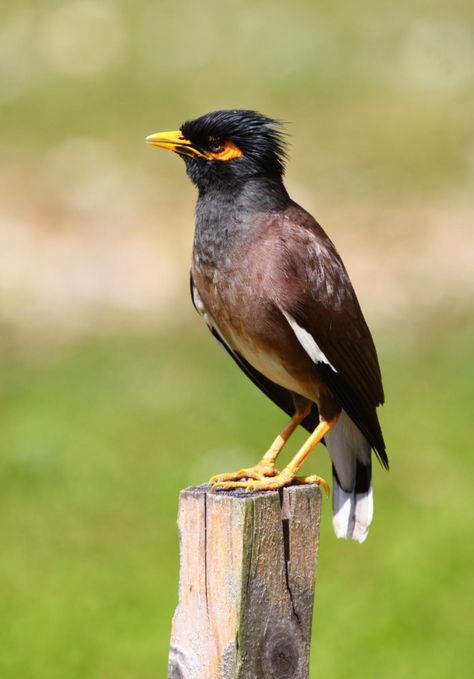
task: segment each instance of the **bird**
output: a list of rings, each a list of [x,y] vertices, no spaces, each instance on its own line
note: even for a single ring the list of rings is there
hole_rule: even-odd
[[[252,110],[232,109],[213,111],[184,123],[179,130],[156,133],[145,138],[148,144],[175,152],[184,160],[186,171],[198,191],[190,281],[192,302],[212,333],[253,383],[291,418],[255,466],[215,475],[210,480],[213,490],[275,490],[294,483],[319,483],[329,493],[328,483],[316,475],[298,477],[300,467],[319,441],[326,445],[332,464],[332,493],[333,527],[337,537],[364,542],[373,517],[372,451],[388,470],[388,457],[376,409],[385,402],[381,373],[375,346],[345,266],[332,241],[312,215],[290,198],[282,180],[288,158],[286,133],[283,123]],[[280,451],[300,424],[310,435],[286,466],[280,472],[275,465]]]

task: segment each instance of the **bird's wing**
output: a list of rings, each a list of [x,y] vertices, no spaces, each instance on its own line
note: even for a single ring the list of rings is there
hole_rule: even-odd
[[[295,207],[286,215],[282,229],[283,238],[286,244],[281,264],[284,274],[281,278],[284,288],[278,303],[279,307],[304,349],[318,365],[329,387],[338,398],[346,411],[367,437],[385,465],[386,458],[385,449],[375,410],[384,400],[380,369],[373,340],[346,270],[334,245],[316,221],[303,208]]]
[[[291,417],[295,411],[295,406],[291,392],[266,377],[254,368],[237,352],[231,347],[226,342],[215,326],[213,326],[208,317],[204,316],[207,326],[213,335],[252,382],[269,398],[279,407]],[[310,432],[314,430],[318,423],[319,417],[317,406],[314,403],[310,413],[301,424]],[[190,282],[191,298],[194,306],[199,313],[203,315],[201,310],[196,303],[195,287],[191,275]]]

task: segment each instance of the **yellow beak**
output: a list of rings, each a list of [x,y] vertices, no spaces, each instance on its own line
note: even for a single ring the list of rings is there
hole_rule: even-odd
[[[157,133],[147,136],[145,141],[149,144],[162,148],[170,150],[182,155],[190,157],[200,157],[206,159],[212,159],[211,155],[203,149],[193,146],[191,142],[183,136],[180,130],[176,131],[170,131]]]

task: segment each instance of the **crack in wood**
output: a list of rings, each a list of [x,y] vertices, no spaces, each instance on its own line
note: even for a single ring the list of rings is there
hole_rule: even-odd
[[[290,521],[291,511],[289,495],[284,495],[282,488],[279,493],[282,518],[283,546],[284,550],[284,570],[286,586],[290,600],[292,609],[292,613],[299,625],[301,624],[301,620],[296,608],[290,581],[290,567],[291,562],[290,545],[290,534],[291,528]]]
[[[248,563],[247,577],[246,590],[246,597],[248,601],[250,597],[249,594],[251,586],[251,576],[253,571],[253,567],[255,552],[255,546],[256,544],[254,532],[255,530],[255,518],[256,514],[255,507],[255,503],[253,500],[251,506],[251,512],[248,514],[251,518],[250,522],[250,526],[248,529],[250,537],[251,542],[250,549],[250,557]]]
[[[301,623],[300,617],[296,609],[292,588],[290,582],[290,523],[289,519],[282,519],[284,548],[284,563],[286,587],[287,588],[291,604],[293,614],[299,626]]]

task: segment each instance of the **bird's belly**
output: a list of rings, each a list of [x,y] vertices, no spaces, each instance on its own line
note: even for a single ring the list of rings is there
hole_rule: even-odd
[[[244,358],[250,365],[272,381],[289,390],[307,397],[312,400],[316,399],[314,391],[304,384],[301,379],[298,379],[287,370],[277,352],[273,351],[267,347],[263,348],[259,347],[251,338],[241,333],[237,333],[227,327],[223,329],[222,333],[227,343]]]
[[[251,366],[273,382],[288,390],[306,397],[316,403],[319,398],[319,389],[314,377],[314,365],[305,352],[301,348],[287,323],[278,323],[269,310],[247,295],[245,305],[241,300],[246,298],[242,291],[229,294],[229,290],[224,279],[213,284],[201,285],[198,291],[195,279],[192,291],[195,306],[207,324],[217,332],[228,347],[246,360]]]

